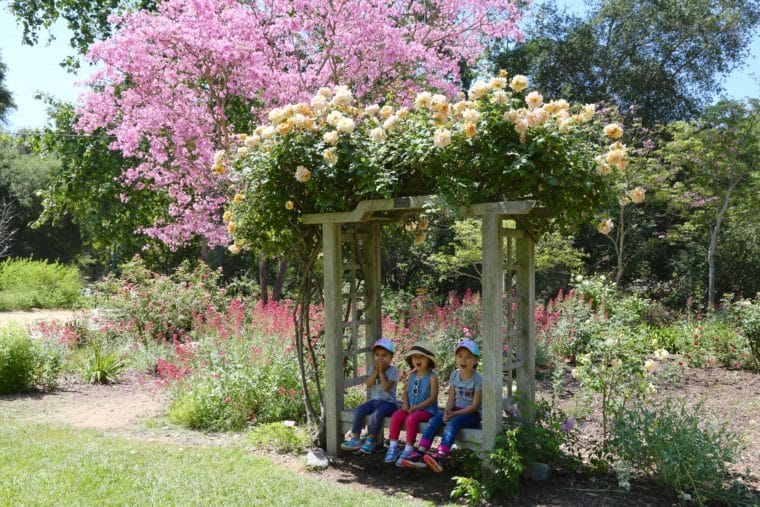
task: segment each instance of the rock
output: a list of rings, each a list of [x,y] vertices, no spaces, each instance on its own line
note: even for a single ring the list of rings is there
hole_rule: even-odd
[[[313,449],[308,452],[306,459],[306,468],[312,470],[321,470],[326,469],[329,465],[329,460],[326,454],[320,449]]]
[[[546,481],[551,479],[552,474],[551,469],[547,464],[539,463],[534,463],[529,465],[523,474],[524,478],[536,481]]]

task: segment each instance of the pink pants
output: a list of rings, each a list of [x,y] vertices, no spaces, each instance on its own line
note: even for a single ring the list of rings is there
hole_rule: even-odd
[[[426,422],[434,416],[429,412],[424,410],[418,410],[412,413],[399,409],[392,414],[390,423],[389,438],[392,440],[398,440],[402,425],[405,420],[406,430],[406,443],[414,444],[418,431],[418,427],[419,423]]]

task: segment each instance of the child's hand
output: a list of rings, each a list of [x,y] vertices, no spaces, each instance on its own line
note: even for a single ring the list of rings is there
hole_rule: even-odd
[[[410,412],[410,407],[407,402],[402,402],[402,406],[401,409],[406,412]]]
[[[451,419],[452,415],[452,411],[448,409],[445,409],[444,411],[443,420],[444,422],[448,422]]]
[[[383,363],[382,359],[379,358],[375,359],[374,367],[376,372],[384,371]]]

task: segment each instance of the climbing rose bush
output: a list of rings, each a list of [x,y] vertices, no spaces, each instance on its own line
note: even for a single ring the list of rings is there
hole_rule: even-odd
[[[309,234],[302,222],[303,214],[352,210],[360,200],[409,195],[437,194],[450,207],[482,202],[510,200],[533,200],[547,212],[528,218],[524,226],[539,234],[554,222],[566,230],[592,218],[611,193],[614,175],[626,168],[628,160],[626,147],[618,141],[620,126],[605,129],[595,121],[595,105],[571,105],[563,99],[547,100],[535,90],[529,91],[527,78],[518,75],[509,80],[505,74],[475,83],[468,96],[454,101],[444,94],[422,91],[410,105],[360,105],[346,85],[320,89],[310,100],[271,109],[267,122],[237,137],[237,145],[231,150],[217,152],[210,170],[230,172],[236,189],[223,218],[234,240],[229,248],[233,253],[248,247],[280,252]]]

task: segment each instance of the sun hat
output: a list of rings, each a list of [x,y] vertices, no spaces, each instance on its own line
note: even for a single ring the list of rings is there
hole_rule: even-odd
[[[435,354],[431,345],[426,340],[422,340],[414,343],[407,353],[404,356],[405,359],[409,366],[413,368],[412,360],[412,356],[417,355],[421,355],[427,357],[431,362],[430,369],[435,368]]]
[[[480,358],[480,351],[478,347],[473,340],[462,340],[456,345],[455,352],[462,348],[464,348],[471,352],[476,357]]]
[[[393,343],[387,338],[382,338],[377,340],[376,340],[371,348],[374,351],[377,347],[382,348],[388,351],[392,354],[396,352]]]

